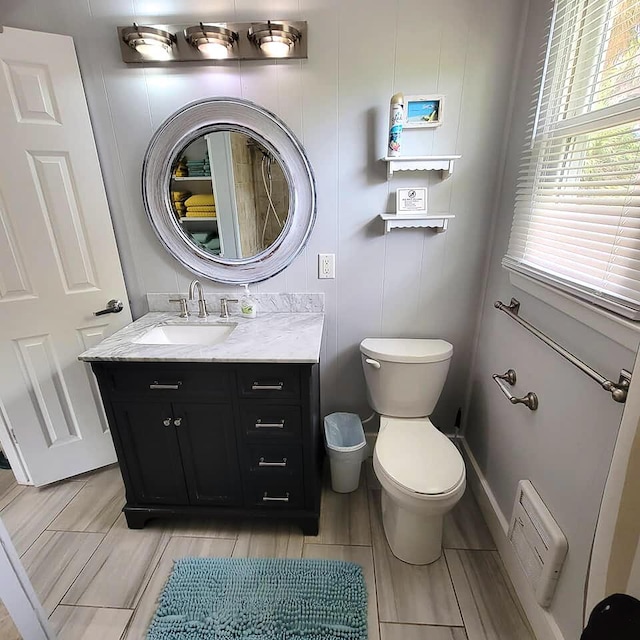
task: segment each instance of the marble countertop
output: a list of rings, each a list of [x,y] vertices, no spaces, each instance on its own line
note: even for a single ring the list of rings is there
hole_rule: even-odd
[[[324,313],[263,313],[253,320],[232,314],[227,322],[214,315],[201,319],[193,316],[183,319],[175,312],[150,312],[81,354],[78,359],[85,361],[246,362],[285,363],[318,363],[319,359],[324,319]],[[225,341],[214,345],[174,344],[140,344],[135,341],[157,324],[216,324],[230,322],[238,324]]]

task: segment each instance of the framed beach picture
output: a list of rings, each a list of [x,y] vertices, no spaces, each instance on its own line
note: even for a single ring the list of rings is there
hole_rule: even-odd
[[[412,96],[405,96],[405,117],[404,128],[421,128],[436,127],[442,125],[442,116],[444,96],[440,95],[416,95]]]

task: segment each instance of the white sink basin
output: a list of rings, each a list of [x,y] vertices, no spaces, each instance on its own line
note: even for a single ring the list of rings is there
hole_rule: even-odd
[[[223,342],[232,332],[236,327],[238,323],[218,323],[216,324],[164,325],[157,325],[138,338],[132,341],[139,344],[146,344],[205,345],[210,346]]]

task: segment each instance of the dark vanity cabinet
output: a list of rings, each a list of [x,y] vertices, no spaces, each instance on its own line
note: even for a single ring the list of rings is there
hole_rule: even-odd
[[[318,365],[308,364],[282,364],[91,362],[98,381],[126,488],[127,501],[124,511],[130,528],[140,528],[152,517],[202,515],[224,517],[282,518],[298,522],[308,536],[317,533],[320,504],[320,480],[323,452],[319,415]]]

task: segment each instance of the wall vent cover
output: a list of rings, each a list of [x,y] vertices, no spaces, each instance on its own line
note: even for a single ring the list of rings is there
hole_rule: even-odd
[[[514,548],[523,569],[535,593],[536,599],[541,606],[546,607],[550,605],[567,551],[568,546],[566,538],[530,481],[522,479],[519,483],[509,530],[509,539]]]

